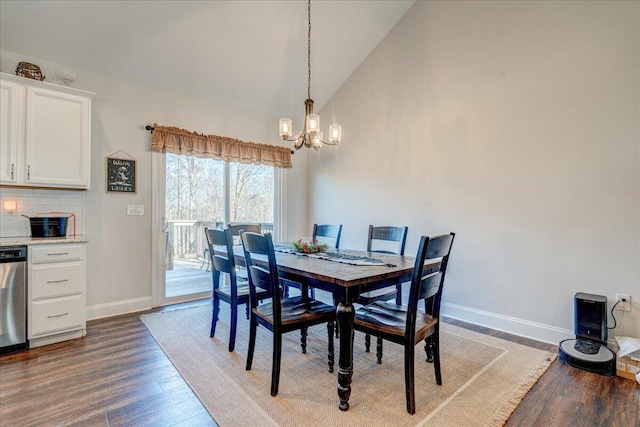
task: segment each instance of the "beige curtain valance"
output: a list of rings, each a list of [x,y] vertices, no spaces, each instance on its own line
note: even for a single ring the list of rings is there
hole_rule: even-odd
[[[154,124],[151,142],[151,150],[164,153],[181,154],[203,158],[217,159],[229,162],[256,164],[261,164],[283,168],[292,168],[290,148],[284,147],[243,141],[227,137],[214,135],[204,135],[174,127],[165,127]]]

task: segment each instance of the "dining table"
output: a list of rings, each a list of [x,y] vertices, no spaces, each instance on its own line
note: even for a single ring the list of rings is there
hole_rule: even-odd
[[[411,280],[415,257],[347,249],[331,249],[328,254],[333,256],[323,258],[321,254],[298,254],[286,249],[287,244],[274,244],[279,278],[302,284],[302,293],[306,296],[308,287],[312,287],[333,293],[333,300],[337,302],[336,315],[339,337],[338,386],[339,410],[348,411],[352,387],[353,364],[354,328],[355,309],[353,303],[361,293],[399,284]],[[238,265],[245,265],[242,245],[234,246],[234,256]],[[433,268],[439,265],[441,259],[425,260],[425,268]]]

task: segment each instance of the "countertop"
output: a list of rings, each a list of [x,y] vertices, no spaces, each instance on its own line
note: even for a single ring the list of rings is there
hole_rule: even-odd
[[[0,247],[14,246],[21,245],[31,245],[52,244],[75,243],[86,243],[90,241],[86,236],[80,235],[74,236],[76,237],[69,236],[62,238],[42,238],[20,237],[6,237],[0,238]]]

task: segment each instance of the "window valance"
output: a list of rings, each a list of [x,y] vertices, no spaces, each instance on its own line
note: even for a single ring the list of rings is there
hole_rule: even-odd
[[[283,168],[292,168],[290,148],[259,143],[247,142],[223,136],[201,134],[174,127],[165,127],[154,124],[151,142],[151,150],[164,153],[182,154],[202,158],[218,159],[229,162],[256,164],[261,164]]]

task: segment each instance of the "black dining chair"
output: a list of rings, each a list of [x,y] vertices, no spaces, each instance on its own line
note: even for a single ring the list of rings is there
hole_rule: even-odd
[[[300,330],[302,353],[306,353],[307,327],[319,324],[327,323],[328,339],[328,366],[329,372],[333,372],[334,362],[334,345],[333,338],[335,315],[335,308],[304,295],[287,298],[281,298],[281,289],[271,233],[263,235],[257,233],[243,232],[241,236],[249,277],[250,301],[251,310],[250,315],[250,330],[246,370],[251,370],[256,339],[257,326],[261,325],[273,333],[273,351],[272,364],[271,395],[276,396],[278,392],[282,349],[282,335],[293,330]],[[267,302],[260,304],[258,302],[260,289],[265,291],[273,297]]]
[[[229,229],[232,239],[234,246],[242,244],[240,236],[241,232],[247,232],[262,233],[262,228],[261,224],[251,223],[236,223],[232,224],[229,224],[227,228]],[[236,270],[239,277],[243,280],[248,280],[248,274],[246,270],[243,266],[236,266]]]
[[[231,310],[231,318],[229,344],[229,352],[234,351],[237,326],[238,306],[243,304],[247,305],[247,319],[249,311],[249,298],[250,294],[248,281],[242,281],[238,279],[232,245],[232,239],[229,229],[223,230],[205,228],[205,234],[207,241],[212,268],[213,294],[213,309],[210,336],[214,338],[220,309],[220,300],[229,303]],[[266,291],[259,290],[259,298],[266,296]],[[229,278],[228,283],[224,283],[224,273],[228,274]]]
[[[332,245],[335,249],[339,249],[339,247],[342,229],[342,224],[338,225],[320,224],[322,225],[314,224],[313,228],[312,239],[324,241],[333,239],[333,245]]]
[[[377,336],[404,346],[405,386],[407,411],[411,414],[415,414],[414,346],[424,339],[427,361],[433,361],[437,385],[442,385],[440,358],[439,327],[440,307],[444,280],[455,232],[430,238],[426,236],[421,237],[412,277],[407,307],[388,301],[378,301],[356,310],[353,329]],[[439,267],[426,274],[424,270],[425,259],[441,258]],[[425,301],[425,312],[417,310],[420,299]]]
[[[370,225],[369,230],[367,244],[367,251],[381,253],[404,255],[406,240],[408,232],[408,227],[382,226],[376,226]],[[402,300],[402,284],[400,283],[393,286],[361,293],[356,301],[358,304],[367,305],[377,301],[387,301],[395,298],[397,304],[401,304]],[[370,352],[370,334],[365,335],[365,348],[366,352]],[[382,343],[382,339],[377,339],[377,351],[380,355],[379,360],[381,364]]]
[[[235,223],[233,224],[229,224],[227,228],[228,228],[232,237],[234,245],[241,245],[240,232],[247,232],[262,233],[262,227],[260,224],[250,223]]]

